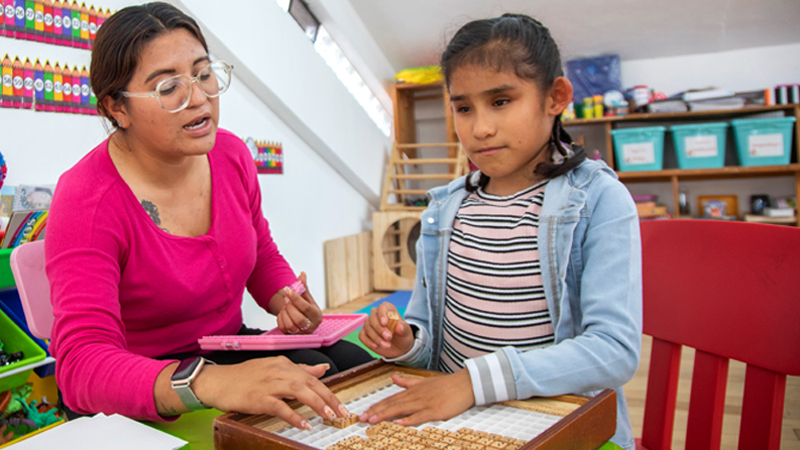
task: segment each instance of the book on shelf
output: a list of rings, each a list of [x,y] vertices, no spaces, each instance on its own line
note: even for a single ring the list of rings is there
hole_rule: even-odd
[[[745,106],[746,98],[732,96],[731,97],[719,98],[688,102],[688,106],[691,111],[702,111],[725,110],[741,109]]]
[[[649,103],[647,107],[648,112],[653,113],[665,113],[684,112],[688,111],[688,106],[683,100],[679,99],[668,99],[664,100],[660,100]]]
[[[690,102],[729,97],[736,95],[734,91],[726,89],[710,88],[703,89],[689,90],[682,93],[681,99],[686,102]]]
[[[776,224],[797,224],[797,219],[794,215],[786,217],[771,217],[762,215],[750,214],[746,214],[743,219],[747,222],[757,223]]]
[[[771,217],[794,217],[794,208],[779,208],[766,207],[764,210],[764,216]]]

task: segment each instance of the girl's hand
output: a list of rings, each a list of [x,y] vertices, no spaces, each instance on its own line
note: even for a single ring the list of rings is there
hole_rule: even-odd
[[[377,308],[373,308],[363,327],[359,333],[359,338],[367,347],[385,358],[395,358],[405,354],[413,347],[414,341],[414,337],[410,326],[401,318],[398,322],[394,330],[390,330],[386,327],[388,323],[387,313],[390,311],[397,313],[396,308],[390,303],[384,302]]]
[[[277,317],[277,323],[279,330],[285,334],[310,334],[314,332],[322,322],[322,312],[315,302],[308,289],[306,273],[302,272],[298,278],[307,290],[301,296],[289,287],[285,287],[282,291],[284,298],[284,305]]]
[[[475,404],[470,375],[468,369],[463,369],[453,374],[426,378],[410,378],[393,375],[392,380],[399,386],[407,389],[403,392],[396,394],[370,407],[359,417],[360,421],[375,424],[394,417],[404,417],[394,422],[402,426],[413,426],[432,421],[447,420],[462,413]]]
[[[280,357],[253,359],[237,365],[206,365],[191,386],[200,401],[222,411],[233,411],[250,414],[266,414],[275,416],[300,429],[310,429],[308,421],[285,403],[282,399],[295,399],[308,406],[323,418],[348,417],[349,413],[334,394],[318,380],[329,368],[327,364],[313,366],[297,365],[284,357]]]

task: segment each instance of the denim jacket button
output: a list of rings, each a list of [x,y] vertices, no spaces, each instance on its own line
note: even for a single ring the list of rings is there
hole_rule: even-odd
[[[428,218],[427,220],[429,224],[433,224],[435,221],[435,219],[431,217],[432,218]]]

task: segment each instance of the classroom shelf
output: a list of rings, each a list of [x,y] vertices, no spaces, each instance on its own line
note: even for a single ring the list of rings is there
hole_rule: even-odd
[[[639,113],[622,116],[605,117],[592,119],[576,119],[564,122],[564,127],[583,125],[592,125],[619,122],[654,121],[660,121],[680,119],[704,119],[722,117],[733,117],[754,114],[764,112],[793,110],[800,108],[800,104],[787,104],[783,105],[759,106],[734,109],[703,111],[696,111],[669,113]]]
[[[800,134],[800,104],[750,107],[732,110],[721,110],[692,112],[631,114],[626,116],[608,117],[593,119],[577,119],[564,122],[565,128],[580,127],[602,127],[605,135],[605,151],[602,157],[611,168],[615,168],[613,139],[610,132],[622,123],[673,122],[705,122],[711,120],[729,120],[761,113],[783,111],[786,116],[793,116],[797,119],[794,128],[792,161],[800,161],[800,144],[797,139]],[[625,183],[669,182],[672,186],[672,192],[674,216],[678,218],[680,182],[703,180],[742,179],[793,176],[795,180],[795,193],[800,199],[800,162],[785,165],[748,167],[742,166],[728,166],[712,169],[684,169],[670,168],[657,171],[625,172],[617,171],[620,180]],[[792,224],[799,225],[795,219]]]

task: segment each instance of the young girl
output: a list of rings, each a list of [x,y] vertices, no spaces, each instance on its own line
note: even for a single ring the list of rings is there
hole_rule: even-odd
[[[418,381],[397,376],[393,381],[407,390],[370,407],[359,419],[372,423],[397,416],[402,426],[454,417],[472,406],[514,399],[575,393],[590,395],[608,387],[617,390],[618,423],[613,442],[626,448],[635,448],[622,387],[638,368],[641,339],[641,255],[637,213],[628,191],[604,163],[587,160],[583,149],[573,143],[561,125],[560,116],[574,95],[571,84],[563,75],[559,52],[547,28],[529,16],[508,14],[501,17],[470,22],[458,31],[443,54],[441,64],[451,99],[457,133],[470,159],[479,169],[466,177],[429,192],[430,205],[422,215],[415,286],[405,317],[393,330],[386,329],[387,313],[395,308],[386,302],[372,312],[360,335],[362,342],[385,358],[452,374]]]

